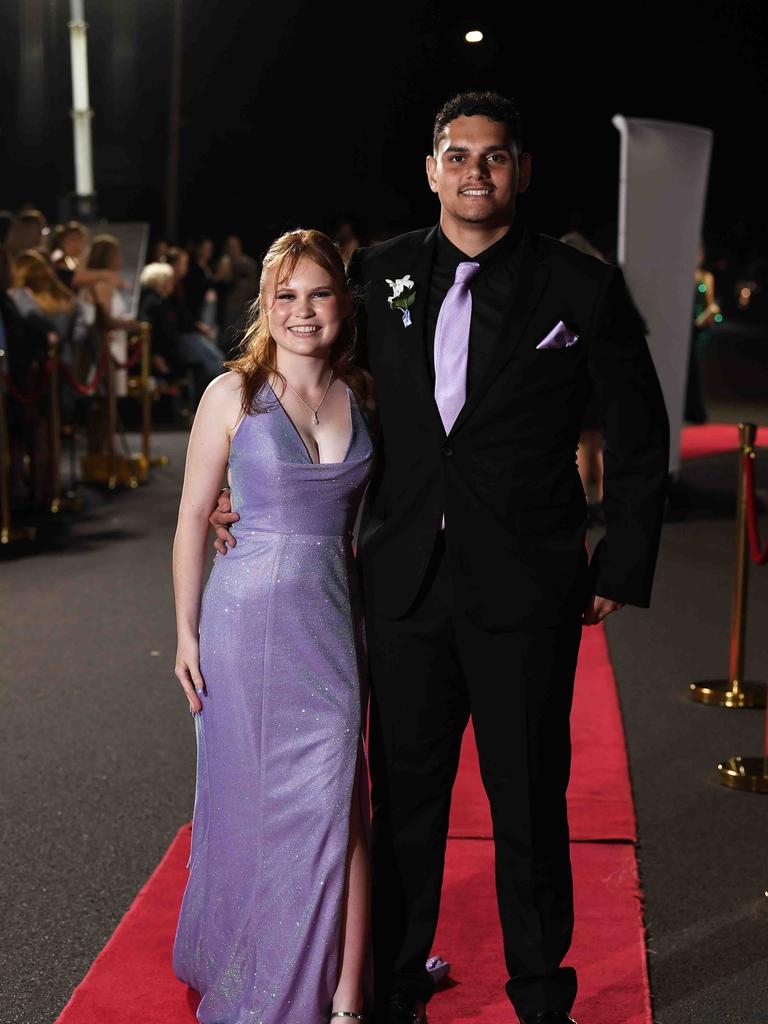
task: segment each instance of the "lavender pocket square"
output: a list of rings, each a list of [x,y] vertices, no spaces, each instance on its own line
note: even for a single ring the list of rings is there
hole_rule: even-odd
[[[556,325],[543,339],[536,347],[538,349],[561,349],[571,347],[579,340],[578,335],[574,334],[561,320]]]

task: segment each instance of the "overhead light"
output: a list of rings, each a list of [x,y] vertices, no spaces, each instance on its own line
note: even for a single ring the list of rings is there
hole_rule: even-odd
[[[483,40],[483,32],[479,30],[469,30],[465,35],[465,41],[472,44],[479,43]]]

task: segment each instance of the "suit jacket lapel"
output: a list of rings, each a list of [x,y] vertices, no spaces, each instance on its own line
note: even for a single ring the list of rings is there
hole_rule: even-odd
[[[472,391],[457,417],[450,433],[456,433],[476,408],[490,385],[498,376],[517,348],[542,295],[550,273],[549,267],[542,259],[543,253],[526,230],[520,243],[523,247],[517,281],[510,301],[508,314],[504,319],[492,353],[484,374]]]
[[[415,285],[415,297],[411,312],[412,323],[410,327],[397,326],[403,360],[409,369],[417,389],[420,401],[428,408],[433,411],[439,422],[439,412],[435,403],[432,382],[427,363],[426,326],[431,270],[434,259],[437,231],[436,225],[426,233],[415,249],[412,268],[399,269],[397,274],[410,272]]]

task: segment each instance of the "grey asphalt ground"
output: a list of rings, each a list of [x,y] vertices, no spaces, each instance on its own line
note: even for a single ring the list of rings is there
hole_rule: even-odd
[[[136,490],[114,493],[86,488],[87,509],[40,549],[4,553],[0,568],[0,618],[3,638],[0,654],[0,751],[0,804],[3,907],[0,917],[0,1021],[4,1024],[49,1024],[56,1016],[167,847],[178,827],[192,815],[195,730],[173,669],[175,645],[170,559],[187,435],[179,432],[157,435],[156,448],[172,457],[170,466],[153,470],[151,481]]]

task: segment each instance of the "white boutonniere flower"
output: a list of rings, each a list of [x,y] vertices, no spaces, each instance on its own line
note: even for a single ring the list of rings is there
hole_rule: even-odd
[[[406,328],[412,324],[410,309],[415,300],[415,285],[410,276],[406,275],[402,278],[392,280],[386,278],[386,282],[392,290],[392,295],[388,296],[388,302],[391,308],[400,310],[403,318],[403,324]]]

